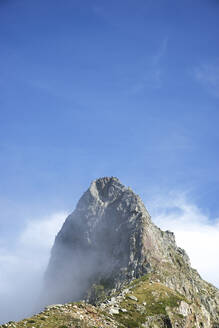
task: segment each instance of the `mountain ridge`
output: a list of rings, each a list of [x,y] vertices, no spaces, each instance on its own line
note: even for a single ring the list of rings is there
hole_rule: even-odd
[[[88,189],[81,197],[74,211],[67,218],[57,236],[53,246],[49,263],[45,276],[44,292],[42,296],[42,304],[61,303],[84,300],[83,306],[86,313],[86,303],[95,305],[101,316],[105,314],[111,318],[115,327],[131,327],[160,328],[164,327],[187,328],[219,328],[219,290],[202,279],[196,270],[191,267],[189,258],[185,251],[176,245],[174,234],[169,231],[163,231],[154,224],[140,197],[114,177],[105,177],[93,181]],[[76,327],[69,321],[68,327]],[[86,321],[89,327],[95,327],[90,323]],[[60,311],[59,305],[54,311]]]
[[[174,234],[169,231],[163,231],[154,224],[140,197],[133,192],[131,188],[123,186],[117,177],[103,177],[92,182],[89,188],[81,197],[74,212],[67,218],[55,241],[47,274],[48,281],[51,271],[53,275],[58,268],[57,275],[63,279],[63,271],[71,270],[70,281],[73,277],[75,284],[85,286],[74,294],[74,289],[70,293],[71,299],[86,299],[94,304],[98,304],[98,297],[95,290],[92,286],[103,286],[105,295],[109,295],[112,289],[118,290],[129,283],[134,279],[139,278],[146,274],[158,274],[165,285],[183,295],[191,302],[198,299],[200,303],[210,314],[214,321],[218,321],[218,291],[202,280],[197,271],[191,268],[189,258],[185,251],[176,245]],[[73,259],[74,269],[65,260],[69,255],[69,250]],[[214,290],[214,299],[209,298],[208,289]],[[58,279],[55,280],[56,292]],[[61,289],[63,284],[61,281]]]
[[[74,212],[68,216],[62,228],[56,238],[52,251],[50,263],[48,267],[47,276],[49,271],[53,273],[68,264],[65,259],[69,259],[69,250],[72,250],[73,266],[80,266],[80,280],[82,270],[78,261],[86,261],[85,266],[89,272],[89,265],[92,272],[94,262],[99,268],[99,271],[103,271],[104,276],[113,271],[124,278],[117,278],[117,284],[122,280],[129,281],[149,272],[151,264],[157,262],[167,257],[167,247],[171,246],[178,250],[187,263],[189,260],[185,252],[176,246],[175,241],[174,234],[168,231],[164,233],[152,223],[151,218],[142,201],[131,189],[123,186],[117,178],[113,177],[103,177],[92,182],[88,190],[83,194],[78,203]],[[146,260],[149,256],[150,260]],[[107,261],[103,260],[107,257]],[[92,260],[90,264],[90,257]]]

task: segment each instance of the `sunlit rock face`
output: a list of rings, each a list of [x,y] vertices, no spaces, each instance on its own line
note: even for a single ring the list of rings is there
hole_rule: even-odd
[[[208,322],[207,328],[214,322],[219,322],[218,316],[219,304],[218,290],[211,285],[203,281],[195,270],[190,267],[189,259],[184,250],[177,247],[173,233],[161,230],[152,223],[150,216],[140,198],[131,189],[126,187],[115,177],[105,177],[94,181],[80,199],[74,212],[68,216],[62,228],[56,237],[47,271],[45,276],[44,303],[60,303],[78,300],[84,298],[93,303],[98,302],[98,294],[92,286],[102,286],[105,294],[109,294],[112,290],[120,290],[125,285],[134,279],[150,273],[160,282],[169,288],[182,294],[190,301],[200,305],[200,312],[203,317],[202,322]]]

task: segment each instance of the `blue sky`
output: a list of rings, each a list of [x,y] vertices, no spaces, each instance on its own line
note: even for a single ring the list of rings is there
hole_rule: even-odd
[[[218,196],[218,144],[219,60],[218,23],[219,5],[218,1],[133,1],[54,1],[5,0],[0,3],[0,91],[0,154],[0,200],[2,204],[1,218],[3,231],[8,230],[8,220],[19,226],[22,222],[22,211],[49,211],[53,209],[70,208],[92,179],[105,175],[115,175],[141,194],[155,188],[164,190],[170,188],[189,189],[198,203],[215,216],[219,213]],[[4,202],[8,208],[8,201],[21,214],[19,220],[13,214],[5,223]]]
[[[219,118],[219,2],[215,0],[174,1],[170,0],[83,0],[52,0],[1,0],[0,5],[0,201],[0,245],[6,249],[13,248],[18,235],[23,233],[28,220],[40,221],[50,213],[68,212],[72,210],[81,194],[89,185],[91,180],[101,176],[118,176],[123,183],[132,187],[143,199],[155,214],[152,204],[158,195],[163,199],[169,194],[173,195],[186,194],[186,198],[207,217],[208,224],[214,224],[219,216],[218,196],[219,192],[218,162]]]

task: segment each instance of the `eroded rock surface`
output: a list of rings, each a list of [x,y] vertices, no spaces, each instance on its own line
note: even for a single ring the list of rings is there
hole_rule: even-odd
[[[152,223],[150,216],[140,198],[130,189],[121,184],[117,178],[111,177],[106,177],[94,181],[78,202],[76,209],[66,220],[56,238],[46,276],[44,299],[46,303],[57,303],[85,299],[94,304],[99,304],[106,297],[121,290],[132,281],[145,275],[150,277],[149,285],[159,284],[178,294],[183,298],[173,307],[167,305],[164,313],[146,314],[140,306],[144,319],[141,323],[142,327],[219,327],[219,291],[213,286],[202,280],[197,271],[191,268],[188,256],[183,249],[177,247],[173,233],[161,230]],[[122,303],[123,312],[115,306],[111,307],[110,314],[115,316],[128,311]],[[137,301],[129,298],[130,301],[146,308],[150,305],[146,299],[142,304],[138,304],[138,295],[128,295],[137,297]],[[155,288],[153,298],[159,303],[160,294]],[[180,318],[179,323],[174,323],[176,317]]]

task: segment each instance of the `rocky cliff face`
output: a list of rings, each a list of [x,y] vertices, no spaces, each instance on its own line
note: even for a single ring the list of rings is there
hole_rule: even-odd
[[[121,184],[118,179],[105,177],[94,181],[79,201],[75,211],[67,218],[61,230],[57,235],[46,274],[45,291],[46,303],[63,302],[85,299],[94,304],[99,304],[112,315],[118,315],[122,318],[119,325],[127,327],[219,327],[219,292],[216,288],[202,280],[198,273],[190,267],[189,259],[184,250],[177,247],[173,233],[161,230],[152,223],[150,216],[140,198],[130,189]],[[128,324],[130,311],[139,314],[139,325]],[[102,301],[108,296],[114,299],[113,303]],[[140,278],[131,286],[135,278]],[[126,298],[127,294],[136,298]],[[127,299],[131,300],[131,304],[127,305]],[[141,280],[144,276],[148,280]],[[117,309],[114,314],[112,309]],[[124,312],[120,312],[123,307]]]

